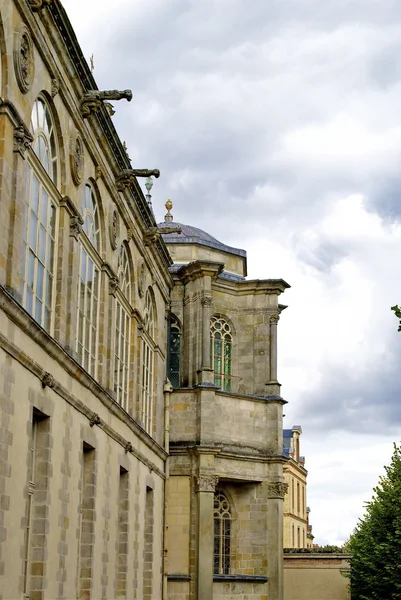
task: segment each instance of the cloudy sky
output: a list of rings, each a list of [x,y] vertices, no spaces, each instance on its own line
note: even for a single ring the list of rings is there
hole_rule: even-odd
[[[344,542],[352,531],[385,464],[390,462],[393,441],[401,442],[401,333],[397,333],[397,320],[388,307],[401,301],[401,7],[399,0],[156,0],[63,0],[86,57],[94,56],[94,75],[100,89],[133,89],[133,101],[116,103],[114,121],[121,138],[125,140],[135,168],[159,168],[162,175],[152,189],[155,214],[162,220],[166,198],[173,199],[175,220],[199,226],[227,244],[247,249],[250,278],[283,278],[293,286],[281,299],[289,307],[280,318],[280,377],[283,395],[287,400],[285,426],[303,425],[302,449],[309,472],[308,496],[315,539],[319,544]]]

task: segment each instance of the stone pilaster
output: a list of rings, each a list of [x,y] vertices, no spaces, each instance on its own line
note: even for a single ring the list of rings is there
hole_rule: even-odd
[[[279,319],[279,315],[272,315],[270,318],[270,379],[270,383],[277,383],[277,327]]]
[[[212,475],[199,475],[196,481],[197,502],[198,516],[197,523],[198,527],[197,534],[198,545],[197,568],[197,600],[211,600],[213,597],[213,567],[214,545],[214,522],[213,518],[214,494],[219,477]]]
[[[267,530],[269,532],[267,548],[268,557],[269,589],[269,600],[283,600],[283,504],[284,496],[287,492],[288,484],[281,481],[273,481],[264,483],[267,489],[268,505],[268,509],[267,513],[268,517]]]

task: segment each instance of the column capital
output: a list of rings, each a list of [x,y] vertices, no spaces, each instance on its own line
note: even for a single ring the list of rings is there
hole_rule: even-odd
[[[269,321],[271,325],[277,325],[280,318],[278,314],[273,314],[272,316],[271,314]]]
[[[218,482],[218,476],[214,475],[199,475],[196,479],[196,492],[205,492],[214,493]]]
[[[268,498],[271,499],[283,499],[286,494],[288,490],[288,484],[284,482],[280,482],[279,481],[275,482],[268,482],[266,483],[267,487]]]

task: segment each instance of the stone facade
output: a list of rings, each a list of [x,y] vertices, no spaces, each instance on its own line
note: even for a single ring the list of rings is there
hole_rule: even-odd
[[[292,429],[285,429],[283,432],[284,448],[284,453],[289,459],[285,466],[284,473],[284,479],[288,486],[288,493],[285,498],[284,505],[284,548],[312,548],[314,537],[312,533],[312,527],[309,522],[310,509],[307,505],[307,476],[308,472],[305,468],[305,457],[300,455],[300,437],[303,429],[299,426],[293,426]]]
[[[130,90],[98,90],[64,10],[58,0],[8,0],[0,10],[0,600],[23,598],[33,600],[119,598],[190,600],[233,598],[240,600],[283,600],[283,499],[287,489],[283,479],[282,428],[282,400],[277,375],[277,322],[284,307],[277,301],[288,286],[283,280],[246,281],[246,253],[207,238],[166,232],[158,226],[135,177],[160,175],[157,170],[134,169],[111,121],[109,100],[130,101]]]

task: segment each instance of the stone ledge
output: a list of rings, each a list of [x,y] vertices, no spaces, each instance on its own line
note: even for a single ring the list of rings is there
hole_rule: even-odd
[[[191,577],[190,575],[180,574],[170,574],[167,576],[167,580],[170,581],[181,581],[186,582],[191,581]]]
[[[233,575],[213,575],[213,582],[241,582],[260,583],[264,583],[268,582],[268,576],[244,575],[237,575],[231,574]]]

